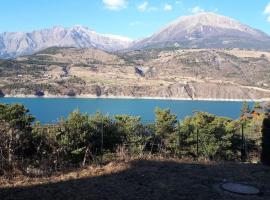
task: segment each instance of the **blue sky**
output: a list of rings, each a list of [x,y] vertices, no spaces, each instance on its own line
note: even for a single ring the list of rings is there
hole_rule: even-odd
[[[101,33],[107,33],[121,35],[136,39],[148,36],[158,30],[171,21],[181,16],[205,11],[214,12],[231,17],[251,26],[262,30],[270,35],[270,0],[179,0],[2,0],[0,6],[1,10],[0,15],[0,32],[9,31],[28,31],[60,25],[66,27],[70,27],[74,25],[82,25],[87,26]]]

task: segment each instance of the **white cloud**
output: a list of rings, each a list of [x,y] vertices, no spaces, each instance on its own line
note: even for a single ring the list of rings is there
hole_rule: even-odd
[[[270,24],[270,2],[269,2],[264,11],[263,14],[267,15],[267,20]]]
[[[137,8],[140,12],[144,12],[148,11],[148,12],[152,11],[156,11],[159,9],[157,7],[153,7],[152,5],[151,8],[148,1],[144,1],[144,2],[138,5]]]
[[[270,4],[269,2],[264,11],[264,14],[270,15]]]
[[[197,7],[193,7],[190,11],[192,12],[190,13],[196,14],[205,12],[205,10],[198,6],[195,6]]]
[[[147,9],[149,5],[150,4],[146,1],[144,2],[137,7],[137,9],[141,12],[145,12]]]
[[[174,4],[181,4],[182,2],[178,0],[174,2],[176,3]]]
[[[165,4],[164,9],[164,11],[171,11],[173,9],[171,5],[169,4]]]
[[[107,9],[114,10],[119,10],[123,9],[127,7],[127,0],[102,0],[103,2],[103,3]]]

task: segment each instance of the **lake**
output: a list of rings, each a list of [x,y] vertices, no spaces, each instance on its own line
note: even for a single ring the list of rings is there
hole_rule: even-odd
[[[243,102],[233,102],[211,101],[199,101],[177,100],[163,100],[129,99],[96,99],[62,98],[0,98],[0,102],[5,103],[23,103],[37,119],[42,123],[55,123],[60,117],[65,117],[74,110],[77,109],[84,113],[93,114],[98,111],[104,114],[112,115],[119,114],[127,114],[137,116],[141,116],[144,123],[153,122],[154,120],[154,111],[156,107],[164,108],[168,108],[181,119],[191,115],[193,111],[205,111],[216,115],[229,117],[235,119],[239,118],[241,106]],[[254,105],[250,102],[250,106]]]

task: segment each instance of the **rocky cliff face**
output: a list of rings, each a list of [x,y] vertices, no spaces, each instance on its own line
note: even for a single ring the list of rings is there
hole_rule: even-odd
[[[97,48],[103,50],[111,51],[115,51],[121,49],[127,48],[131,42],[131,40],[127,38],[119,36],[112,35],[100,34],[86,27],[80,26],[75,26],[71,28],[54,27],[50,29],[46,29],[25,33],[27,32],[16,32],[12,33],[6,32],[0,34],[0,58],[16,57],[17,56],[31,54],[43,49],[50,47],[66,47],[89,48]]]
[[[95,49],[57,48],[51,48],[42,51],[31,56],[20,57],[15,60],[4,60],[0,61],[0,90],[6,95],[31,95],[40,94],[49,95],[84,96],[88,95],[97,96],[114,96],[147,97],[177,98],[198,99],[202,98],[209,99],[251,99],[270,98],[270,53],[265,52],[238,50],[215,50],[211,49],[191,50],[156,50],[134,51],[114,54]]]

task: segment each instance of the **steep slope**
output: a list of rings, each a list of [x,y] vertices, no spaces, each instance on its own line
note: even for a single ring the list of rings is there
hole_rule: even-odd
[[[158,47],[165,47],[172,46],[190,48],[239,48],[262,49],[270,49],[270,37],[265,33],[242,24],[236,20],[224,16],[218,15],[214,13],[201,13],[196,15],[188,16],[181,17],[150,37],[134,43],[132,46],[133,49],[149,48]]]
[[[45,49],[49,47],[66,47],[89,48],[96,48],[108,51],[113,51],[125,48],[127,48],[131,42],[131,40],[127,38],[119,36],[100,34],[86,27],[80,26],[75,26],[71,28],[55,27],[51,29],[45,29],[28,33],[20,32],[9,33],[7,32],[0,34],[0,58],[14,57],[22,55],[31,54],[40,50]]]

